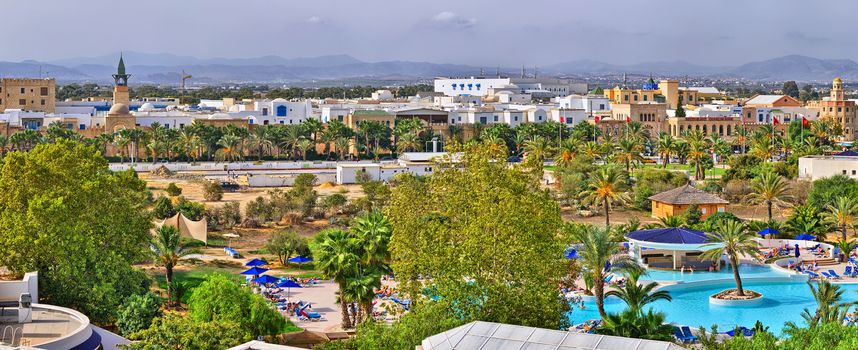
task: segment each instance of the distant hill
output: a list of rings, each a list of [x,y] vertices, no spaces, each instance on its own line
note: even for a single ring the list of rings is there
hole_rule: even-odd
[[[549,72],[571,74],[619,74],[623,73],[648,75],[649,74],[666,76],[689,75],[699,76],[704,75],[716,74],[725,70],[729,69],[729,67],[717,67],[698,65],[683,61],[665,62],[647,62],[629,65],[619,65],[590,60],[577,60],[552,65],[544,67],[540,67],[540,71]]]
[[[246,58],[201,58],[161,53],[124,52],[125,61],[134,84],[178,84],[182,69],[193,76],[192,83],[214,84],[219,83],[255,83],[282,84],[354,79],[379,80],[418,81],[440,76],[478,75],[481,69],[470,65],[407,61],[366,62],[347,55],[331,55],[312,57],[286,58],[274,55]],[[578,60],[537,67],[543,76],[589,76],[627,73],[660,77],[670,76],[723,77],[765,81],[781,81],[788,80],[824,82],[840,76],[848,80],[858,80],[858,63],[848,59],[821,59],[797,55],[790,55],[763,61],[747,63],[737,67],[707,66],[682,61],[648,62],[626,65],[611,64],[594,60]],[[120,53],[99,56],[71,58],[46,62],[27,61],[21,62],[0,62],[0,77],[39,77],[40,66],[43,75],[57,78],[60,82],[110,82]],[[500,68],[505,72],[519,72],[517,68]]]
[[[821,59],[798,55],[789,55],[768,60],[748,63],[723,73],[722,74],[756,80],[773,80],[778,81],[787,80],[827,82],[838,76],[848,80],[858,80],[858,63],[849,59]]]

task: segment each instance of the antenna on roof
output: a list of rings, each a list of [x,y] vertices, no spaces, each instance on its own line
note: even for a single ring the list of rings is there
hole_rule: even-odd
[[[537,66],[534,66],[534,73],[533,75],[534,79],[537,78],[538,68]]]
[[[623,78],[623,82],[622,85],[623,89],[625,89],[627,84],[627,78],[626,73],[623,73],[622,80]]]

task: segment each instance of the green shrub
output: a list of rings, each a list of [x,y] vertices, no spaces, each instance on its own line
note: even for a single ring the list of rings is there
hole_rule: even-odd
[[[195,202],[188,200],[184,197],[180,197],[178,202],[175,207],[176,211],[182,213],[186,217],[191,220],[196,221],[200,220],[204,217],[205,213],[205,204]]]
[[[206,201],[220,201],[223,197],[223,191],[218,182],[210,181],[203,185],[203,196]]]
[[[141,295],[133,295],[121,306],[117,318],[116,325],[121,335],[127,336],[133,333],[149,328],[154,318],[162,316],[160,308],[161,301],[159,297],[152,293],[146,293]]]
[[[152,212],[154,217],[158,219],[163,219],[168,218],[174,216],[177,212],[172,203],[172,200],[168,197],[163,196],[157,198],[154,203]]]
[[[170,182],[172,183],[169,183],[165,190],[165,192],[169,194],[171,196],[177,196],[181,195],[182,191],[183,190],[176,185],[177,184]]]

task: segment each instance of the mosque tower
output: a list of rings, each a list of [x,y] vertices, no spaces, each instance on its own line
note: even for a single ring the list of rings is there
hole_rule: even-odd
[[[126,73],[126,70],[123,58],[121,53],[116,74],[111,75],[113,76],[115,83],[113,104],[120,104],[129,105],[130,99],[129,95],[128,82],[130,75]]]

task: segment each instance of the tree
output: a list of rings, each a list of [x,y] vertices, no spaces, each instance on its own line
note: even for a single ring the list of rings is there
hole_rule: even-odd
[[[625,337],[668,341],[673,340],[673,326],[666,323],[666,314],[662,312],[655,312],[651,309],[644,313],[639,313],[635,312],[631,309],[627,309],[622,312],[614,314],[610,314],[602,318],[602,326],[596,329],[596,333],[601,334]]]
[[[148,289],[144,272],[133,269],[131,264],[146,257],[144,248],[150,237],[151,218],[146,207],[149,195],[144,181],[139,180],[133,171],[111,172],[96,148],[60,138],[56,143],[38,145],[30,153],[10,152],[0,167],[0,242],[5,254],[0,254],[0,265],[5,266],[12,275],[19,276],[31,271],[39,272],[40,302],[72,308],[86,314],[96,324],[112,323],[122,302],[132,295],[143,293]]]
[[[118,314],[116,325],[122,335],[127,336],[133,333],[149,328],[153,320],[162,315],[160,308],[161,299],[153,293],[145,293],[131,296],[121,307]]]
[[[627,255],[620,254],[620,245],[612,240],[609,227],[603,229],[588,225],[583,226],[567,226],[567,233],[574,242],[580,243],[578,251],[579,258],[578,260],[582,267],[586,269],[586,273],[592,278],[596,303],[599,313],[603,319],[607,316],[604,307],[604,300],[605,296],[604,287],[607,274],[606,263],[610,264],[610,269],[632,270],[641,268]]]
[[[175,211],[182,213],[182,215],[191,220],[196,221],[201,220],[205,214],[205,207],[202,203],[194,202],[189,200],[184,197],[179,197],[178,202],[175,207]]]
[[[717,261],[721,259],[722,255],[726,254],[731,265],[736,286],[736,296],[745,296],[739,271],[739,258],[741,255],[754,256],[758,255],[759,244],[754,240],[755,235],[747,230],[744,223],[736,221],[723,221],[718,225],[717,234],[707,233],[708,248],[700,257]]]
[[[230,162],[242,159],[241,148],[241,139],[239,136],[231,134],[225,134],[217,143],[221,148],[216,151],[215,158],[219,161],[225,161]]]
[[[239,338],[248,339],[262,335],[274,335],[282,333],[291,324],[280,315],[279,311],[269,306],[268,302],[261,295],[255,294],[248,288],[242,287],[220,274],[212,274],[204,282],[194,289],[189,301],[189,315],[194,321],[203,322],[222,321],[236,324],[245,336]]]
[[[569,306],[557,297],[557,285],[565,275],[565,262],[559,253],[564,248],[556,235],[561,223],[558,205],[548,192],[539,189],[537,181],[522,169],[508,167],[506,150],[497,151],[484,144],[474,143],[456,148],[453,152],[462,151],[460,160],[454,167],[449,158],[439,159],[432,176],[424,179],[406,175],[400,179],[384,212],[390,222],[393,234],[390,244],[391,264],[403,291],[416,303],[421,302],[420,294],[426,284],[418,276],[432,276],[433,290],[453,307],[449,311],[463,318],[555,328],[567,321],[563,313]]]
[[[841,231],[841,240],[845,241],[847,238],[847,228],[853,225],[858,207],[853,199],[849,197],[842,196],[836,198],[835,202],[825,205],[825,213],[823,213],[823,217],[826,222],[832,224]]]
[[[298,252],[299,254],[308,252],[308,243],[306,238],[299,235],[293,231],[277,231],[269,238],[265,246],[267,251],[278,256],[280,263],[285,266],[288,259],[291,258],[292,254]]]
[[[840,286],[832,284],[827,280],[820,280],[817,288],[809,280],[807,283],[813,297],[817,304],[817,308],[813,313],[805,308],[802,313],[802,316],[810,327],[815,327],[820,324],[835,323],[842,323],[848,310],[854,303],[843,303],[842,300],[845,292]]]
[[[177,212],[174,207],[170,198],[169,197],[161,196],[156,199],[153,205],[152,213],[155,218],[160,219],[165,219],[174,216]]]
[[[179,260],[192,252],[186,245],[181,242],[181,238],[180,231],[175,226],[169,225],[164,225],[157,229],[150,245],[150,248],[157,262],[164,266],[165,270],[165,277],[170,304],[174,302],[173,293],[173,268],[178,264]]]
[[[242,329],[235,323],[223,320],[216,320],[209,322],[196,321],[189,317],[175,314],[170,314],[160,318],[156,318],[149,328],[134,334],[130,338],[138,341],[125,346],[124,349],[131,350],[157,350],[180,349],[221,350],[241,344],[246,338]]]
[[[628,194],[622,190],[626,184],[625,178],[614,167],[608,166],[603,166],[596,172],[592,176],[588,182],[587,189],[582,193],[583,201],[590,205],[596,205],[602,207],[604,211],[606,228],[610,226],[610,210],[614,204],[623,204],[629,201]]]
[[[659,283],[651,282],[644,284],[639,284],[639,279],[642,273],[642,270],[633,269],[628,272],[626,281],[624,285],[614,290],[609,291],[604,295],[609,296],[614,296],[625,302],[628,309],[637,314],[642,314],[643,309],[646,305],[659,300],[671,301],[672,299],[669,292],[663,290],[657,291],[653,291]]]
[[[765,204],[767,208],[768,221],[772,221],[773,213],[773,207],[783,207],[788,206],[787,199],[792,198],[788,193],[787,184],[780,175],[770,172],[760,174],[760,175],[750,182],[751,192],[744,198],[751,204]]]
[[[663,132],[659,136],[657,147],[659,155],[662,159],[662,164],[665,169],[670,162],[670,157],[674,152],[676,148],[676,143],[673,137],[668,133]]]
[[[797,83],[794,81],[787,81],[783,83],[782,91],[784,95],[787,95],[797,99],[800,97],[800,92]]]
[[[696,225],[700,220],[702,216],[702,212],[699,207],[695,204],[690,204],[686,209],[682,216],[685,223],[689,225]]]
[[[353,274],[353,269],[359,265],[360,258],[356,252],[356,240],[345,231],[340,229],[329,229],[321,232],[315,237],[313,245],[311,247],[315,260],[316,268],[328,278],[333,279],[339,286],[340,291],[345,290],[348,280]],[[352,327],[348,312],[348,300],[341,295],[340,299],[342,316],[342,329],[348,329]]]
[[[685,118],[686,114],[683,107],[681,103],[679,104],[678,104],[675,110],[675,117],[678,118]]]

